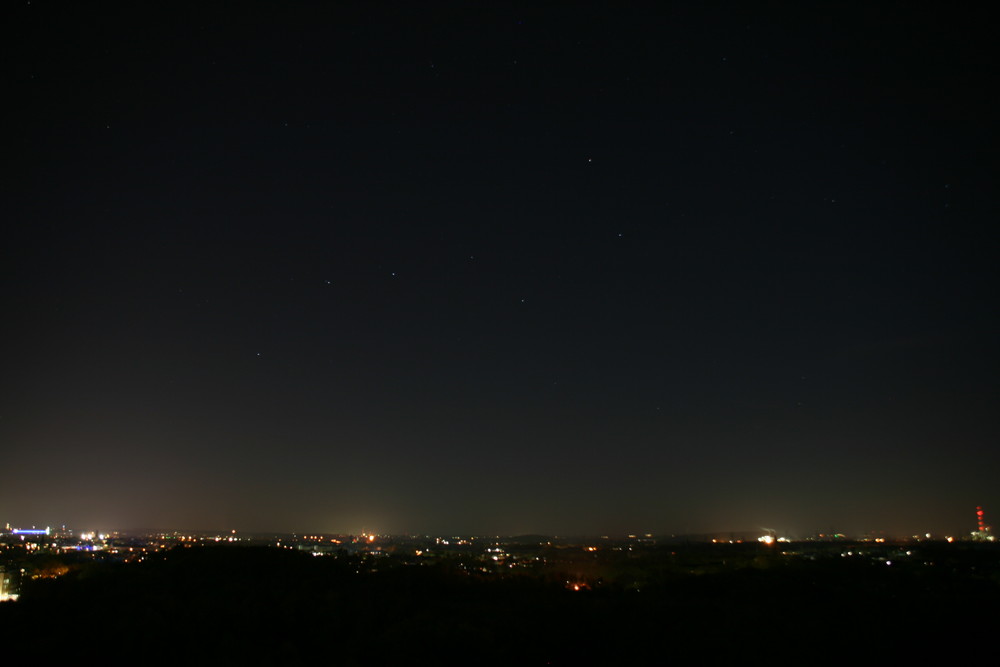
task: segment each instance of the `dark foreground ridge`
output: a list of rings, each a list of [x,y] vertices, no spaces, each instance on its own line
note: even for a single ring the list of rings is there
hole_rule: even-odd
[[[321,664],[480,664],[543,665],[617,664],[638,657],[661,665],[676,660],[771,656],[826,664],[851,659],[918,657],[937,647],[970,655],[984,649],[975,638],[992,636],[1000,594],[1000,553],[991,545],[927,545],[903,563],[844,557],[832,551],[795,558],[749,546],[741,550],[704,547],[650,549],[640,556],[599,563],[588,576],[551,570],[513,577],[471,570],[459,556],[423,565],[391,555],[374,558],[345,552],[321,559],[299,551],[256,546],[177,547],[138,563],[48,561],[28,564],[27,573],[62,567],[61,577],[26,577],[19,601],[0,604],[0,626],[18,645],[119,659],[160,654],[196,659],[266,659],[280,662],[321,657]]]

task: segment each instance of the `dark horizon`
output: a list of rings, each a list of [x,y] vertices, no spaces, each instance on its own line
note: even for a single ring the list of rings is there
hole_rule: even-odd
[[[129,535],[168,533],[200,535],[229,535],[258,538],[267,535],[377,535],[383,537],[416,537],[420,536],[494,538],[512,538],[534,536],[563,539],[603,539],[618,540],[632,538],[668,539],[726,537],[736,536],[745,540],[750,536],[758,537],[767,533],[797,541],[821,538],[842,537],[849,540],[880,537],[892,540],[925,539],[939,541],[949,538],[966,541],[976,529],[975,513],[970,511],[964,526],[955,521],[956,529],[935,532],[917,530],[906,533],[893,532],[877,527],[870,527],[856,531],[844,530],[836,526],[799,532],[786,528],[770,526],[741,527],[702,531],[653,532],[642,530],[597,533],[575,532],[540,532],[536,531],[506,532],[441,530],[437,531],[383,531],[371,526],[363,526],[356,530],[318,530],[308,527],[296,529],[281,528],[248,530],[232,526],[179,526],[165,526],[125,527],[112,525],[105,522],[94,522],[84,525],[72,525],[65,523],[21,523],[6,521],[11,529],[39,529],[50,528],[53,532],[64,530],[72,531],[77,535],[84,532]],[[986,526],[991,526],[988,514],[985,519]]]
[[[87,526],[221,526],[241,531],[514,534],[723,533],[765,526],[801,536],[815,532],[966,535],[975,506],[1000,512],[996,245],[996,122],[997,46],[984,15],[887,3],[776,8],[746,3],[615,8],[512,7],[454,11],[423,7],[344,8],[321,3],[60,8],[37,2],[9,8],[5,49],[12,101],[6,109],[6,185],[0,427],[5,481],[0,487],[0,520]]]
[[[975,537],[975,530],[967,529],[944,533],[893,534],[878,530],[856,533],[815,531],[808,534],[795,534],[789,531],[765,527],[747,529],[685,533],[616,533],[602,534],[580,533],[464,533],[453,531],[431,532],[378,532],[366,529],[354,531],[268,530],[242,531],[234,528],[146,527],[127,528],[100,526],[35,526],[38,529],[51,528],[49,537],[58,536],[63,529],[73,533],[61,533],[65,539],[80,539],[81,535],[94,535],[86,539],[113,539],[159,535],[166,536],[190,536],[212,543],[211,537],[220,538],[219,544],[262,546],[259,540],[290,537],[302,540],[309,537],[338,538],[352,537],[368,544],[363,538],[373,536],[372,546],[381,547],[387,542],[433,538],[449,538],[487,541],[494,540],[506,541],[532,538],[555,540],[560,544],[595,543],[603,541],[619,543],[632,541],[663,544],[689,542],[696,543],[739,544],[764,543],[759,538],[767,534],[780,539],[779,543],[813,543],[834,542],[873,543],[877,539],[888,543],[909,542],[939,543],[944,542],[988,543],[993,541]],[[30,527],[11,524],[12,528],[22,530]],[[987,535],[993,534],[991,526]],[[226,537],[234,538],[228,543]]]

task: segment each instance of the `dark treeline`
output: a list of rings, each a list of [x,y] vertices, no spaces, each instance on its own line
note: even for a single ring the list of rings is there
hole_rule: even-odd
[[[15,644],[110,658],[158,655],[220,660],[261,659],[281,661],[321,658],[320,664],[506,664],[529,665],[612,664],[639,657],[661,664],[675,660],[763,656],[831,663],[859,656],[893,658],[922,656],[933,647],[974,655],[993,631],[1000,594],[995,551],[955,550],[928,566],[925,561],[889,565],[858,559],[794,559],[760,556],[708,571],[661,566],[669,559],[648,553],[623,574],[627,579],[598,582],[590,590],[574,591],[553,574],[504,578],[470,574],[456,561],[443,560],[433,565],[415,565],[390,556],[374,559],[358,555],[318,558],[288,550],[246,546],[177,548],[139,563],[69,563],[58,578],[26,579],[19,602],[0,605],[0,625]],[[686,555],[682,563],[718,564],[711,552]]]

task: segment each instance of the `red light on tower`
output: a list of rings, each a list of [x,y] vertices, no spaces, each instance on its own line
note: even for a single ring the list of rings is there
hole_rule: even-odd
[[[978,529],[980,533],[985,533],[988,529],[985,524],[984,519],[984,512],[980,505],[976,509]]]

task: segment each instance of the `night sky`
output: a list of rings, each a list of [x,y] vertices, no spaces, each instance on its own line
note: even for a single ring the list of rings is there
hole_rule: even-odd
[[[960,534],[973,530],[975,505],[1000,518],[997,274],[998,44],[985,17],[942,5],[919,11],[909,3],[661,4],[611,8],[479,7],[441,12],[423,3],[346,9],[329,3],[82,5],[33,1],[3,7],[4,147],[0,393],[0,525],[291,531],[516,534],[696,533],[770,528],[800,536],[826,531]]]

